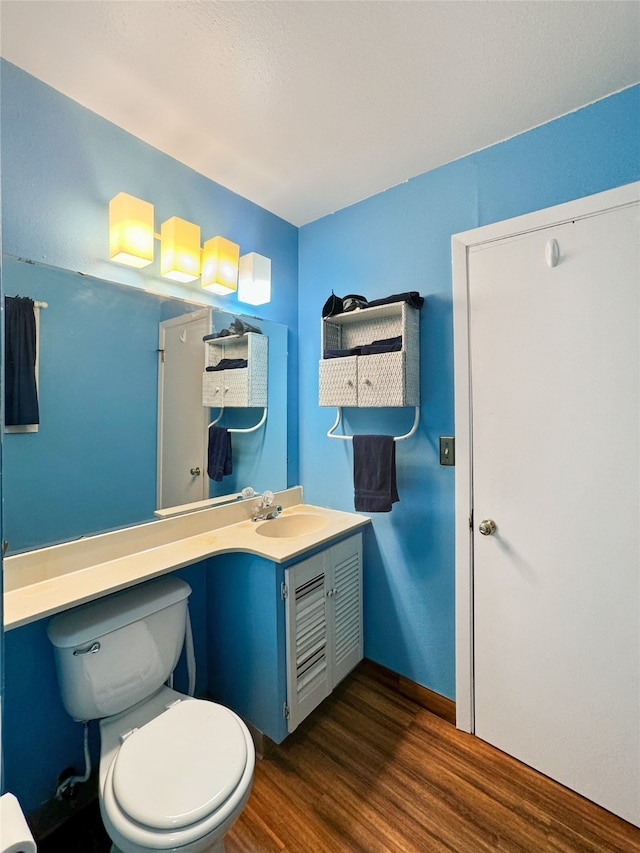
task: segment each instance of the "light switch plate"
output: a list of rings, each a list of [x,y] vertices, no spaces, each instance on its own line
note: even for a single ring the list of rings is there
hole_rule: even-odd
[[[440,436],[439,442],[440,456],[440,464],[443,465],[451,466],[455,465],[455,436]]]

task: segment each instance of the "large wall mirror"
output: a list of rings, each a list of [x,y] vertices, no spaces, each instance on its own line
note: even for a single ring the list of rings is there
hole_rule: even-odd
[[[49,266],[5,257],[3,261],[3,290],[6,296],[21,295],[48,304],[39,310],[39,353],[38,374],[40,421],[37,431],[5,435],[3,451],[4,535],[8,555],[150,520],[162,502],[158,492],[158,415],[161,329],[174,329],[178,340],[186,343],[193,327],[201,342],[201,327],[189,322],[197,317],[210,324],[211,332],[226,332],[238,317],[268,338],[268,415],[260,430],[232,434],[233,471],[218,482],[209,480],[198,455],[188,465],[198,469],[210,497],[223,497],[249,486],[259,492],[287,488],[287,329],[283,324],[178,300]],[[252,408],[227,408],[218,424],[231,430],[247,428],[258,422],[263,412]],[[220,412],[202,407],[195,412],[178,405],[174,429],[180,434],[196,420],[202,431]],[[195,382],[199,383],[204,364],[204,352]]]

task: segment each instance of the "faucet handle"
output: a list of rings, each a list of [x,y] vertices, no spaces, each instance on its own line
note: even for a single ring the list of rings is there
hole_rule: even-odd
[[[274,499],[274,495],[272,491],[263,491],[262,498],[262,507],[268,507],[272,505]]]

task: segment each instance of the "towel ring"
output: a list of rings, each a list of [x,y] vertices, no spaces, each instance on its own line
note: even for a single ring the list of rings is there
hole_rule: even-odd
[[[250,433],[256,431],[265,424],[267,416],[267,407],[264,407],[262,416],[259,422],[254,426],[247,428],[228,428],[228,433]],[[208,426],[208,428],[217,424],[221,419],[224,413],[224,408],[221,408],[220,414]]]
[[[337,415],[336,420],[326,435],[330,438],[350,441],[354,440],[352,435],[337,435],[333,433],[340,423],[342,416],[342,407],[337,407]],[[405,440],[414,435],[418,427],[420,419],[420,407],[416,405],[415,409],[414,422],[410,431],[403,435],[393,437],[395,442]]]

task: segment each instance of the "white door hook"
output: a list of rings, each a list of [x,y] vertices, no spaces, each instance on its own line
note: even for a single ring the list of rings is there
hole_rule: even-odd
[[[560,249],[557,240],[551,239],[546,243],[545,253],[546,261],[549,267],[553,268],[558,264],[560,257]]]

